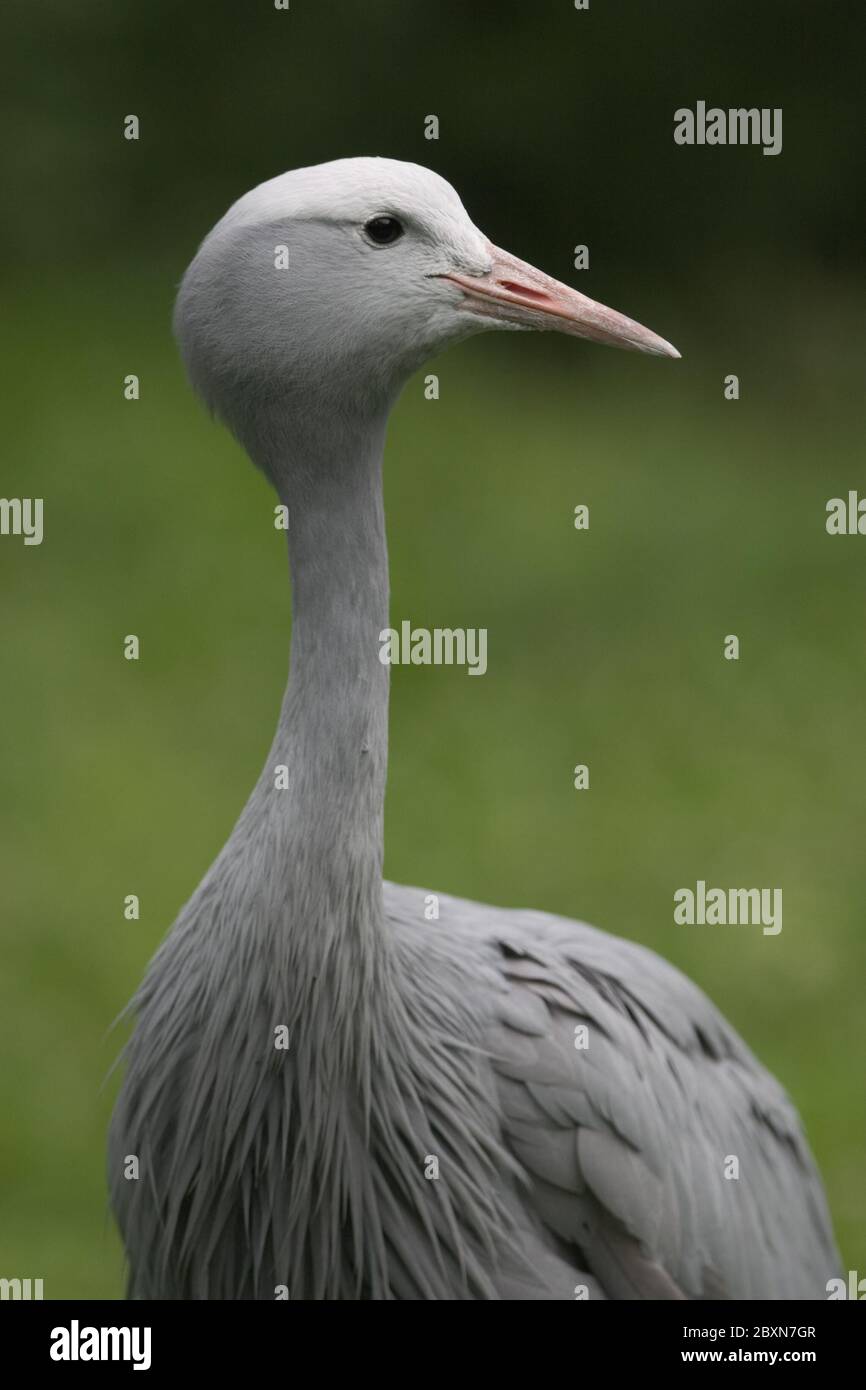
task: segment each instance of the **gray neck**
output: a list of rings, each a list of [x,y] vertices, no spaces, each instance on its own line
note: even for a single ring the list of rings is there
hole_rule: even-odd
[[[385,972],[382,920],[383,813],[387,765],[388,668],[379,662],[379,632],[388,625],[388,573],[381,468],[387,412],[371,417],[316,411],[318,419],[327,416],[327,428],[294,422],[249,442],[250,452],[271,478],[289,512],[289,544],[293,613],[289,679],[272,748],[247,810],[252,819],[240,832],[247,843],[254,841],[266,895],[264,916],[275,936],[275,959],[291,964],[294,983],[307,1000],[322,987],[335,961],[340,961],[340,980],[330,982],[345,996],[348,981],[363,989]],[[287,783],[285,790],[275,785],[278,775]]]
[[[276,734],[261,777],[217,867],[221,883],[204,882],[197,905],[215,932],[203,958],[222,964],[212,1008],[217,1042],[230,1048],[231,1068],[219,1069],[217,1137],[230,1158],[200,1167],[213,1191],[200,1203],[202,1211],[224,1210],[226,1164],[243,1186],[237,1228],[226,1223],[216,1235],[235,1290],[246,1280],[257,1298],[284,1281],[302,1297],[388,1297],[409,1279],[425,1296],[450,1297],[455,1286],[491,1298],[490,1255],[510,1231],[510,1191],[501,1184],[510,1162],[499,1149],[478,1021],[457,982],[461,967],[477,960],[415,933],[383,930],[382,826],[387,754],[388,669],[378,661],[380,630],[388,625],[388,581],[381,480],[385,414],[365,425],[329,422],[327,438],[287,429],[246,443],[290,510],[289,545],[293,590],[292,668]],[[451,1151],[456,1138],[463,1144],[459,1170],[433,1205],[414,1180],[422,1155]],[[251,1210],[262,1233],[252,1271],[247,1247],[235,1237]],[[201,1120],[212,1094],[202,1089],[189,1124],[198,1143],[211,1132]],[[274,1050],[274,1028],[288,1025],[289,1049]],[[274,788],[274,767],[288,768],[288,789]],[[278,1201],[262,1176],[276,1175],[285,1189]],[[202,938],[194,933],[187,949],[202,959]],[[427,1235],[420,1244],[413,1236],[420,1220]]]
[[[388,668],[379,662],[379,633],[388,623],[389,581],[382,490],[384,420],[343,428],[336,437],[295,443],[289,467],[275,474],[280,500],[289,507],[289,548],[293,612],[289,681],[271,754],[290,769],[292,813],[301,820],[305,837],[330,846],[336,855],[366,856],[381,879],[383,809],[387,767]]]

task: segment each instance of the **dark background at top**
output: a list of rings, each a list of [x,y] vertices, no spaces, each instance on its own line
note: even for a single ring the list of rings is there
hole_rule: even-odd
[[[569,0],[499,4],[293,1],[289,12],[275,11],[270,1],[46,0],[8,5],[2,148],[5,213],[0,234],[9,262],[120,257],[164,249],[185,254],[229,202],[252,185],[289,167],[351,154],[374,153],[429,163],[456,184],[476,222],[492,234],[506,222],[513,245],[564,274],[571,264],[563,228],[596,253],[595,267],[635,266],[636,243],[656,275],[690,280],[702,267],[747,281],[756,265],[779,254],[840,272],[864,258],[862,107],[864,17],[859,4],[767,0],[592,0],[589,12],[575,12]],[[682,149],[672,140],[673,110],[702,98],[710,104],[784,108],[784,152],[773,159],[756,150]],[[132,111],[142,119],[142,138],[136,146],[121,139],[121,118]],[[442,120],[439,142],[423,140],[423,117],[432,112]]]

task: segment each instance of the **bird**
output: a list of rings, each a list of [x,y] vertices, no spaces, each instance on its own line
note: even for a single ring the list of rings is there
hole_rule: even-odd
[[[429,890],[382,881],[389,675],[378,640],[388,625],[389,589],[382,474],[387,418],[405,383],[432,355],[482,330],[551,331],[669,359],[680,355],[665,339],[498,248],[474,225],[452,185],[430,169],[393,159],[357,156],[281,173],[239,198],[205,238],[184,275],[175,303],[174,330],[192,388],[268,478],[287,513],[292,610],[288,682],[266,762],[227,842],[161,943],[124,1015],[132,1021],[108,1137],[108,1188],[125,1251],[128,1297],[141,1299],[517,1301],[821,1299],[840,1266],[820,1177],[792,1102],[703,992],[672,965],[639,944],[546,912],[483,905],[437,892],[438,918],[429,920]]]

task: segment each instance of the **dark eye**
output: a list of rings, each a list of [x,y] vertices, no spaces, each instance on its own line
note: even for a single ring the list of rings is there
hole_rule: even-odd
[[[378,245],[388,245],[399,239],[404,233],[403,225],[397,218],[389,215],[381,215],[373,218],[365,224],[364,230],[369,238]]]

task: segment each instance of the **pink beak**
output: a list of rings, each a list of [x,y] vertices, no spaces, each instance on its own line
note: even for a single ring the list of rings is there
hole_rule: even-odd
[[[488,274],[478,278],[453,271],[442,277],[453,282],[463,290],[472,312],[503,322],[538,330],[555,330],[600,343],[655,355],[677,358],[681,355],[671,344],[633,320],[592,300],[488,242],[487,247],[493,263]]]

